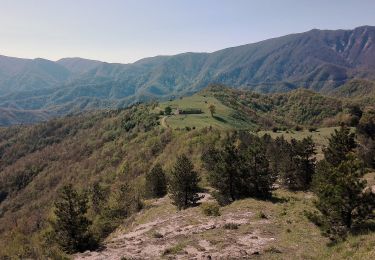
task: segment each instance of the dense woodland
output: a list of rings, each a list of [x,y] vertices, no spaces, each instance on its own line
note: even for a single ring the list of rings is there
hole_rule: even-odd
[[[313,191],[315,198],[315,211],[306,212],[306,218],[320,227],[323,235],[329,237],[332,243],[340,243],[349,234],[373,227],[375,200],[374,194],[367,188],[363,176],[371,169],[375,169],[375,112],[373,108],[315,94],[309,91],[300,90],[291,93],[266,96],[244,91],[235,91],[219,86],[205,90],[204,95],[212,95],[234,111],[233,117],[239,120],[252,120],[261,129],[284,128],[297,130],[304,127],[316,132],[316,126],[325,124],[342,126],[331,135],[327,147],[323,148],[324,160],[316,160],[316,145],[310,137],[301,140],[279,137],[274,139],[269,135],[258,136],[254,129],[224,130],[212,127],[177,129],[160,127],[160,114],[154,111],[157,103],[135,105],[126,109],[96,112],[57,119],[27,127],[21,126],[0,129],[0,253],[0,257],[37,258],[44,256],[63,259],[69,254],[100,248],[105,238],[131,216],[145,207],[148,199],[169,196],[179,211],[197,205],[203,191],[210,192],[217,201],[207,212],[217,212],[220,207],[248,197],[269,201],[277,200],[273,195],[275,189],[284,189],[292,191]]]

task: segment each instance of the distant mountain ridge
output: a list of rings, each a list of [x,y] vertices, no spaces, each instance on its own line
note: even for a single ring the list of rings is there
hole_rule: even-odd
[[[56,62],[64,67],[72,73],[75,74],[79,74],[84,73],[98,66],[102,63],[101,61],[85,59],[76,57],[77,58],[64,58],[57,61]]]
[[[78,58],[66,58],[55,62],[42,59],[29,60],[0,56],[0,108],[43,112],[53,116],[91,109],[122,107],[137,102],[156,98],[163,99],[195,93],[211,83],[219,83],[238,88],[244,88],[263,93],[285,92],[301,87],[328,94],[334,92],[341,86],[353,79],[375,80],[375,26],[363,26],[350,30],[313,30],[302,33],[288,35],[259,42],[225,49],[211,53],[186,53],[170,56],[160,56],[143,59],[131,64],[116,64]]]

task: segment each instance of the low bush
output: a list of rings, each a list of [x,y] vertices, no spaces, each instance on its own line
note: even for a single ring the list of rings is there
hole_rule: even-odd
[[[239,225],[240,224],[234,223],[226,223],[223,227],[225,228],[223,229],[234,230],[238,229]]]
[[[267,215],[262,211],[261,210],[258,214],[258,217],[261,219],[268,219]]]
[[[220,207],[217,202],[212,202],[210,203],[202,203],[201,206],[202,211],[204,215],[209,216],[220,216]]]

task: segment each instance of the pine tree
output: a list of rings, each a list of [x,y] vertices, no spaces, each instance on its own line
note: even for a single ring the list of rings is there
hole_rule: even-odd
[[[315,156],[316,154],[315,149],[315,145],[311,136],[310,136],[306,138],[299,142],[298,156],[299,154],[298,163],[300,171],[299,177],[300,189],[306,189],[310,188],[310,185],[312,181],[314,173],[315,173],[315,163],[316,161]]]
[[[243,180],[245,190],[240,192],[241,196],[246,197],[268,198],[272,195],[271,192],[273,188],[273,185],[276,179],[276,175],[270,170],[269,162],[267,158],[265,149],[260,142],[254,142],[249,146],[248,146],[244,152],[243,162],[240,167],[241,167],[241,176]]]
[[[240,169],[241,160],[238,148],[235,144],[237,138],[236,133],[227,136],[224,142],[222,149],[209,148],[202,156],[202,161],[204,162],[204,166],[209,172],[209,181],[212,187],[218,190],[220,198],[216,198],[222,201],[219,202],[225,203],[239,199],[238,189],[240,189],[241,182],[240,178],[241,174]]]
[[[292,190],[305,190],[309,188],[312,180],[313,175],[315,171],[315,146],[311,137],[307,137],[300,141],[295,140],[297,139],[292,139],[290,143],[285,142],[281,144],[280,150],[279,154],[280,154],[281,165],[280,169],[281,171],[280,175],[284,186]]]
[[[326,232],[334,239],[345,237],[346,233],[351,229],[354,224],[358,224],[371,217],[375,204],[375,196],[371,193],[365,193],[366,181],[362,179],[364,172],[363,164],[352,154],[348,154],[345,159],[337,166],[332,165],[328,161],[324,160],[318,164],[317,173],[314,179],[314,185],[316,194],[318,198],[316,205],[322,216],[321,221]]]
[[[256,197],[265,198],[271,195],[272,186],[276,178],[274,172],[270,169],[269,162],[266,155],[266,149],[263,141],[257,137],[244,132],[229,134],[224,142],[223,148],[219,149],[210,148],[201,156],[204,163],[204,167],[209,171],[209,179],[211,186],[217,190],[216,199],[222,204],[228,203],[241,198],[248,197]]]
[[[145,180],[145,184],[146,196],[150,198],[159,198],[165,196],[167,192],[167,184],[165,174],[163,170],[161,165],[158,162],[146,175]]]
[[[167,115],[171,115],[172,111],[172,108],[169,106],[167,106],[164,111],[164,114]]]
[[[199,190],[198,184],[200,180],[198,173],[194,171],[194,167],[191,161],[184,155],[182,155],[177,158],[177,160],[171,173],[168,186],[171,199],[172,199],[173,203],[179,210],[184,209],[196,204],[200,197],[198,194]]]
[[[103,207],[103,205],[107,198],[107,193],[105,189],[101,186],[99,182],[95,182],[92,186],[90,190],[91,199],[92,209],[96,214],[100,214],[101,211]]]
[[[88,249],[91,249],[96,245],[89,230],[91,222],[86,216],[86,213],[88,209],[88,199],[86,193],[79,193],[70,185],[66,185],[60,191],[58,200],[54,204],[55,208],[54,213],[56,217],[56,220],[53,224],[54,231],[56,235],[56,240],[63,250],[69,253],[82,252]]]
[[[375,168],[375,111],[372,109],[367,109],[364,113],[360,120],[358,126],[357,124],[356,132],[358,136],[358,141],[360,144],[358,148],[359,155],[364,162],[365,162],[366,166],[371,168]]]
[[[365,172],[363,162],[356,158],[353,150],[356,145],[353,135],[348,128],[343,127],[338,131],[336,130],[329,140],[329,145],[324,152],[326,158],[318,164],[316,175],[314,177],[314,189],[318,199],[315,205],[321,214],[320,221],[326,232],[334,239],[343,238],[353,225],[359,224],[372,216],[372,212],[375,206],[375,199],[374,194],[364,192],[366,185],[366,181],[362,179]]]
[[[367,138],[375,139],[375,110],[371,109],[367,109],[363,115],[362,116],[357,127],[357,133]]]
[[[347,154],[352,151],[356,148],[355,137],[354,133],[351,133],[349,128],[342,126],[339,130],[335,130],[329,139],[329,144],[327,148],[323,151],[326,160],[332,165],[337,166],[346,159]]]

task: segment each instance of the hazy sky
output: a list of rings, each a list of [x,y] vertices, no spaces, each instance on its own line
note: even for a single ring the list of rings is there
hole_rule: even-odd
[[[64,57],[83,57],[112,62],[128,63],[144,57],[166,54],[173,54],[190,51],[199,52],[213,51],[227,47],[250,43],[295,32],[303,32],[314,28],[325,29],[350,29],[362,25],[375,25],[375,0],[216,0],[20,0],[0,0],[0,54],[11,56],[32,58],[41,57],[54,60]]]

